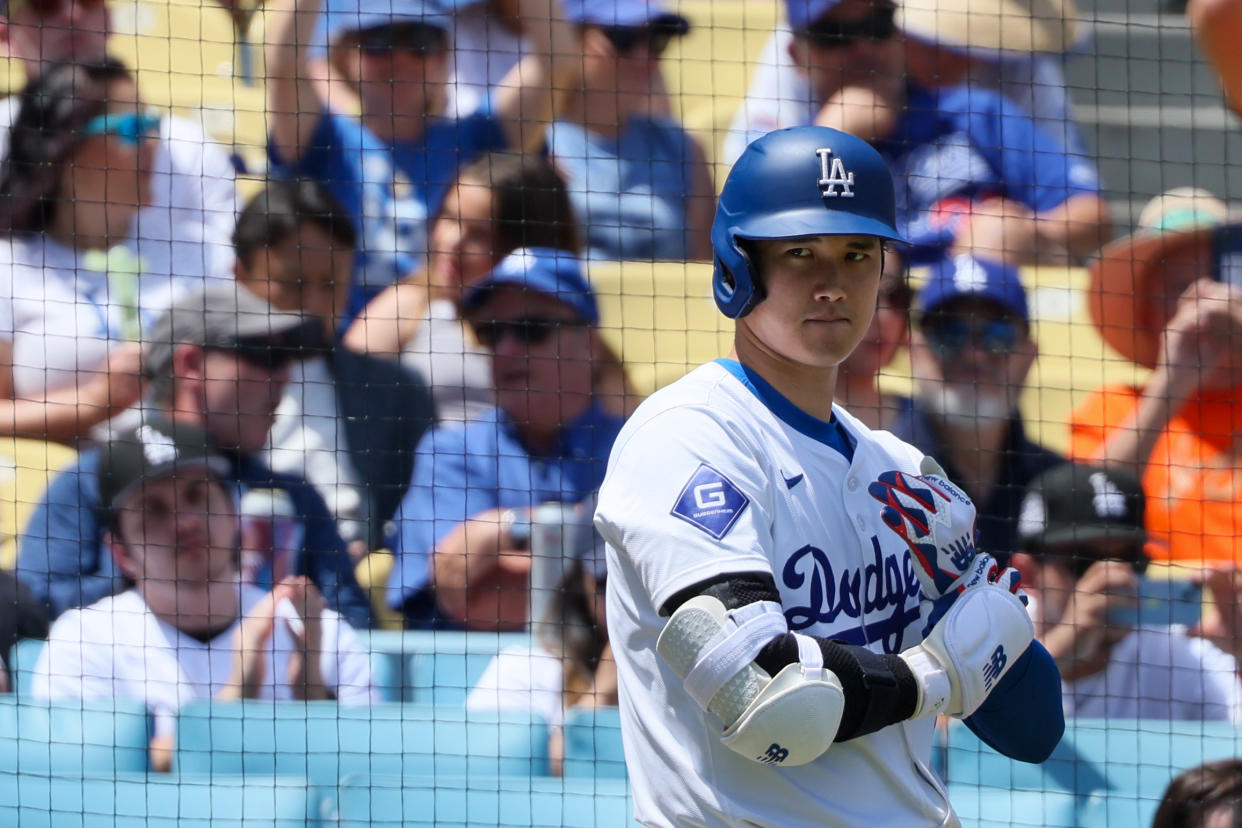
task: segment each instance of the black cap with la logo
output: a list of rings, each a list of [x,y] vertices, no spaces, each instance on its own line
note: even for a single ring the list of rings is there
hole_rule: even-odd
[[[125,497],[143,481],[204,468],[223,480],[228,478],[231,466],[227,458],[219,453],[209,435],[200,427],[189,423],[175,422],[162,418],[152,418],[135,428],[125,430],[100,447],[99,489],[101,509],[109,516]]]
[[[1148,539],[1144,526],[1145,498],[1140,482],[1136,476],[1126,470],[1071,463],[1067,463],[1041,474],[1031,482],[1020,513],[1018,532],[1025,550],[1040,553],[1051,547],[1080,546],[1103,540],[1133,541],[1138,546]]]

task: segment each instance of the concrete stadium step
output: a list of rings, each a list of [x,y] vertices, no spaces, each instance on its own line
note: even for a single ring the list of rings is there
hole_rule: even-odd
[[[1092,37],[1082,53],[1066,61],[1066,80],[1075,101],[1100,105],[1162,105],[1187,98],[1219,99],[1219,86],[1213,69],[1200,55],[1184,17],[1169,15],[1110,15],[1096,20],[1092,26]]]

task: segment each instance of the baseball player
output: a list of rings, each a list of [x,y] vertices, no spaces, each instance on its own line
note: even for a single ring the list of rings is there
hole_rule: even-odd
[[[615,441],[595,523],[608,545],[607,619],[619,676],[623,736],[637,819],[650,826],[937,826],[958,824],[943,787],[929,766],[934,717],[961,716],[987,743],[1015,758],[1042,762],[1063,732],[1059,674],[1034,637],[1013,570],[1000,571],[993,558],[974,549],[974,506],[919,451],[884,432],[873,432],[832,401],[837,367],[864,336],[875,308],[885,243],[902,241],[895,225],[893,182],[879,154],[859,138],[820,126],[774,131],[750,145],[733,168],[721,195],[713,228],[715,300],[724,314],[737,320],[734,351],[656,393],[638,409]]]

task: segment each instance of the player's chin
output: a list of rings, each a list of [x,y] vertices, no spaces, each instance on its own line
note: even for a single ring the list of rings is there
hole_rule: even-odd
[[[859,345],[862,339],[847,323],[810,323],[804,330],[801,344],[805,362],[820,367],[835,367],[842,363]]]

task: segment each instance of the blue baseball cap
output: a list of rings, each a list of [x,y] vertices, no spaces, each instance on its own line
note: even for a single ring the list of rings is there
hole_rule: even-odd
[[[686,18],[672,11],[663,3],[658,0],[564,0],[563,5],[565,16],[568,21],[577,25],[592,25],[604,27],[657,27],[678,35],[685,35],[691,26]]]
[[[840,0],[785,0],[787,22],[794,32],[806,29],[827,14],[839,4]]]
[[[1013,266],[964,254],[943,259],[932,266],[928,279],[918,295],[917,309],[924,314],[933,312],[948,302],[962,297],[976,297],[990,300],[1010,311],[1027,323],[1030,319],[1026,292],[1020,280],[1018,269]]]
[[[373,28],[408,23],[421,23],[450,33],[453,27],[452,6],[449,0],[328,0],[319,18],[309,46],[312,56],[324,58],[328,49],[344,35]]]
[[[548,248],[520,248],[506,257],[486,276],[472,287],[464,299],[463,306],[466,311],[476,309],[488,299],[492,290],[501,285],[518,286],[550,296],[573,309],[584,320],[596,326],[600,320],[596,298],[583,270],[579,257],[574,253]]]

